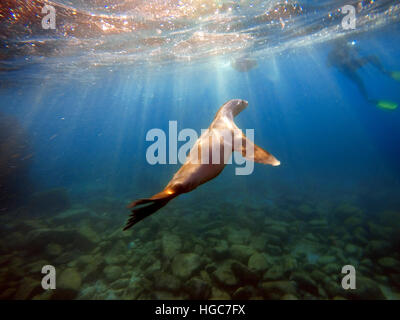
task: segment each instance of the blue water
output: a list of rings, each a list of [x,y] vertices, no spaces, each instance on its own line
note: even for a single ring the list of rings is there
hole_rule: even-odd
[[[0,248],[2,255],[0,285],[5,293],[3,299],[51,298],[38,287],[25,294],[20,292],[21,276],[14,275],[18,266],[44,260],[62,271],[72,269],[80,274],[80,284],[52,298],[129,299],[253,298],[276,299],[284,298],[317,299],[349,298],[396,299],[400,297],[400,264],[398,230],[400,223],[400,110],[382,110],[364,98],[356,84],[334,67],[327,66],[327,57],[332,48],[332,41],[325,41],[271,55],[257,54],[258,67],[243,73],[235,70],[229,65],[230,55],[223,55],[192,63],[172,63],[158,67],[119,67],[85,71],[82,80],[62,69],[47,75],[45,66],[39,64],[14,72],[2,73],[1,112],[14,117],[25,131],[32,153],[29,169],[25,176],[29,188],[20,193],[12,204],[4,202],[1,232],[6,241]],[[153,143],[146,140],[146,133],[155,127],[168,132],[168,121],[177,121],[178,129],[191,128],[197,132],[208,127],[219,107],[227,101],[235,98],[246,99],[250,106],[234,119],[240,129],[255,129],[255,143],[275,155],[282,162],[278,168],[255,163],[254,173],[247,176],[235,176],[235,165],[228,165],[218,177],[190,193],[175,199],[161,210],[132,228],[127,235],[121,231],[130,212],[124,207],[132,200],[148,197],[162,190],[181,165],[150,165],[146,159],[146,150]],[[400,30],[397,22],[374,30],[350,36],[363,56],[376,55],[387,70],[400,71]],[[27,234],[26,239],[33,239],[34,222],[42,228],[77,230],[86,225],[100,238],[93,248],[76,250],[56,237],[34,245],[34,254],[28,244],[17,245],[18,233]],[[400,103],[400,83],[367,64],[358,70],[371,97]],[[254,265],[250,261],[254,250],[267,257],[268,267],[259,269],[256,283],[236,276],[236,284],[224,283],[216,273],[220,267],[232,259],[251,269]],[[340,269],[345,264],[357,264],[360,290],[351,293],[332,288],[313,274],[314,270],[324,270],[326,277],[341,277]],[[42,198],[39,211],[31,212],[32,198],[55,188],[61,188],[67,192],[70,206],[58,211]],[[174,267],[175,256],[193,253],[205,261],[188,277],[182,276]],[[102,262],[88,277],[87,264],[78,261],[84,255],[91,255],[93,261],[98,253],[101,259],[117,259],[115,263]],[[276,244],[264,236],[270,234],[266,217],[285,224]],[[160,273],[180,279],[176,288],[159,287],[153,277]],[[165,257],[165,236],[178,236],[181,244],[172,257]],[[66,222],[54,218],[72,208],[93,212],[94,220],[86,213]],[[116,279],[105,269],[110,266],[122,268],[121,278],[129,280],[123,289],[117,288]],[[319,263],[320,256],[334,256],[337,272]],[[201,279],[206,287],[198,297],[189,283],[191,279]],[[132,279],[139,282],[147,278],[147,287],[138,293],[130,291]],[[239,260],[231,246],[244,245],[250,256]],[[48,254],[48,243],[55,243],[62,247],[63,254]],[[264,275],[275,264],[283,273],[275,279]],[[229,248],[222,258],[211,249],[222,245],[225,240]],[[267,282],[284,281],[288,289],[269,289]],[[310,289],[298,274],[313,278],[315,288]],[[323,219],[327,227],[314,229],[311,221]],[[383,248],[378,255],[371,247],[371,241],[378,241]],[[35,273],[31,266],[28,279],[40,279],[40,269]],[[286,269],[286,259],[296,259],[295,267]],[[295,250],[295,243],[307,241],[302,250]],[[353,225],[348,219],[352,216],[362,220]],[[260,248],[254,238],[267,240]],[[311,213],[299,209],[303,205],[310,206]],[[209,231],[222,232],[217,236],[210,236]],[[345,211],[341,206],[349,206],[356,210]],[[233,234],[240,235],[239,240],[230,240]],[[356,245],[354,253],[347,245]],[[140,260],[140,269],[132,264]],[[29,227],[22,224],[30,220]]]

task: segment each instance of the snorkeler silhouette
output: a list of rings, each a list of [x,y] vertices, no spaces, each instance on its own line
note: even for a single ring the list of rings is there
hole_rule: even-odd
[[[366,88],[363,80],[357,71],[366,64],[370,64],[383,74],[388,76],[395,80],[400,81],[400,72],[396,71],[387,71],[384,67],[376,55],[361,56],[354,42],[349,42],[346,40],[339,40],[334,42],[333,48],[328,57],[328,65],[336,68],[349,79],[355,83],[363,96],[366,100],[380,108],[389,110],[393,110],[397,108],[398,104],[394,102],[385,100],[377,100],[370,97]]]

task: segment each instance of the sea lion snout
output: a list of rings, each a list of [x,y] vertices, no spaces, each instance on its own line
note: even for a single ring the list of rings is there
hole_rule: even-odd
[[[239,114],[242,111],[248,106],[248,102],[245,100],[239,99],[230,100],[232,101],[232,107],[233,115],[235,116]]]

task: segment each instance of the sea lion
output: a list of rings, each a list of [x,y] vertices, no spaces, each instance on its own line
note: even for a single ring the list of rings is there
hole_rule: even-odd
[[[150,198],[140,199],[131,203],[127,208],[132,208],[132,213],[124,229],[125,230],[130,228],[135,224],[165,206],[169,201],[183,193],[187,193],[217,176],[221,173],[225,166],[233,151],[241,152],[244,158],[260,163],[278,166],[280,163],[275,157],[262,148],[257,146],[244,135],[234,122],[234,117],[249,105],[246,100],[235,99],[227,102],[219,109],[214,119],[209,127],[200,137],[195,143],[191,149],[185,163],[175,174],[163,191],[154,195]],[[217,145],[219,154],[215,154],[215,146],[214,141]],[[226,133],[231,134],[231,139],[226,139]],[[214,161],[216,155],[221,161]]]

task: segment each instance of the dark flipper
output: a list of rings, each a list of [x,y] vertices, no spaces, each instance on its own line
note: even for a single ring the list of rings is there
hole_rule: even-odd
[[[152,203],[142,207],[135,209],[133,209],[129,219],[126,225],[123,230],[125,231],[126,230],[130,228],[134,225],[148,216],[154,213],[164,206],[170,201],[168,200],[154,200],[156,201],[152,201]]]
[[[166,205],[172,199],[178,194],[168,193],[164,191],[155,195],[151,198],[144,199],[140,199],[134,202],[127,207],[129,208],[133,208],[132,212],[125,227],[124,226],[124,231],[130,228],[137,223],[150,215],[154,213]],[[138,208],[138,206],[142,206]]]

